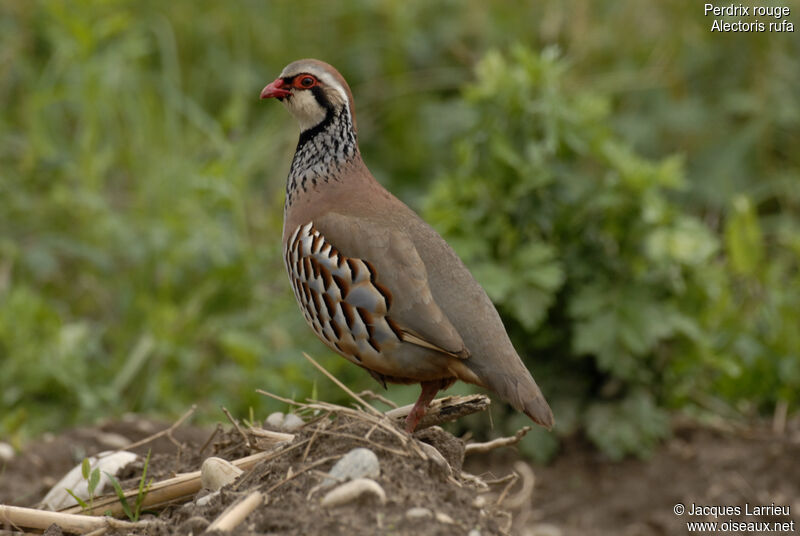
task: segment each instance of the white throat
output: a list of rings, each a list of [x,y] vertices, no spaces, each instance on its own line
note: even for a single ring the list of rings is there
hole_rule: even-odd
[[[296,93],[289,98],[284,100],[285,105],[297,120],[299,124],[301,132],[308,130],[318,125],[325,119],[327,111],[317,101],[311,91],[301,91]]]

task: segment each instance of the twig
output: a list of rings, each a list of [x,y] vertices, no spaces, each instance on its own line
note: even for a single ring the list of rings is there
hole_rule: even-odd
[[[403,445],[409,444],[409,436],[400,431],[388,418],[387,420],[385,414],[378,412],[377,416],[347,407],[317,401],[309,405],[309,407],[323,409],[340,413],[375,424],[388,432],[398,438]],[[415,446],[414,442],[410,443]]]
[[[151,509],[190,497],[201,489],[201,471],[188,472],[172,478],[153,483],[145,496],[141,505],[142,509]],[[100,514],[110,511],[114,516],[123,514],[122,506],[116,493],[95,498],[93,508],[87,509],[84,513],[91,514]],[[280,455],[284,451],[265,451],[232,461],[233,465],[245,470],[253,467],[256,463],[274,458]],[[62,513],[70,514],[84,512],[83,508],[78,505],[62,510]],[[137,496],[139,490],[137,488],[125,491],[124,496],[129,500]]]
[[[263,454],[269,454],[259,462],[265,462],[273,460],[307,444],[311,439],[305,439],[291,445],[275,451],[271,451]],[[244,475],[235,482],[233,489],[238,490],[248,485],[248,478],[253,478],[253,473],[248,473],[250,474]]]
[[[517,475],[513,473],[511,473],[503,477],[489,480],[484,480],[484,483],[489,486],[499,485],[501,484],[505,484],[511,480],[517,479]]]
[[[179,448],[183,446],[172,437],[172,432],[180,426],[196,411],[197,405],[193,404],[188,411],[183,414],[180,418],[167,428],[156,433],[141,440],[131,444],[120,450],[128,451],[153,441],[166,435],[171,442]]]
[[[251,444],[248,437],[241,428],[238,423],[238,422],[224,406],[221,406],[221,409],[228,419],[233,424],[235,428],[245,441],[245,445],[249,448],[251,448]]]
[[[239,525],[248,515],[265,502],[266,496],[259,491],[255,491],[242,500],[233,504],[224,510],[207,528],[207,532],[216,531],[222,531],[224,532],[231,531]]]
[[[413,406],[409,405],[382,413],[360,400],[369,411],[342,406],[325,402],[311,400],[305,404],[258,389],[258,393],[305,410],[317,410],[335,414],[339,416],[344,415],[370,423],[375,428],[380,428],[395,436],[403,446],[409,447],[424,460],[428,458],[415,442],[409,442],[410,437],[399,429],[397,424],[407,416]],[[468,396],[449,396],[432,401],[423,418],[417,428],[419,429],[451,421],[465,415],[484,410],[490,405],[490,399],[484,395],[470,395]],[[305,356],[330,378],[358,401],[359,397],[353,393],[313,361],[310,357]],[[372,434],[373,430],[368,433]]]
[[[377,429],[377,425],[373,425],[367,433],[366,435],[365,433],[365,438],[369,439],[374,431]]]
[[[159,524],[154,521],[140,521],[135,523],[118,520],[112,518],[54,512],[23,507],[0,505],[0,523],[18,528],[37,529],[43,530],[55,523],[68,533],[82,534],[99,529],[109,527],[122,530],[128,530],[142,528]]]
[[[222,429],[222,427],[221,423],[217,423],[217,424],[214,430],[208,438],[200,449],[199,451],[200,455],[208,446],[211,442]]]
[[[295,436],[294,434],[273,431],[258,427],[250,427],[247,432],[258,438],[264,439],[272,443],[279,443],[294,440]]]
[[[318,422],[302,456],[301,461],[304,463],[317,436],[321,429],[327,425],[326,419]]]
[[[319,430],[319,434],[348,438],[357,441],[361,441],[366,443],[375,448],[382,449],[393,454],[404,457],[408,456],[408,453],[400,450],[391,448],[366,438],[358,435],[341,432],[323,430]]]
[[[303,353],[304,357],[316,367],[320,371],[332,381],[349,395],[363,406],[365,410],[375,415],[384,416],[381,412],[366,402],[358,395],[351,390],[312,358],[311,356],[304,352]]]
[[[535,485],[535,475],[533,470],[528,464],[518,460],[514,465],[515,470],[522,476],[522,487],[520,491],[513,496],[508,498],[505,505],[505,509],[518,509],[530,504]]]
[[[466,482],[473,485],[482,491],[486,491],[490,488],[485,481],[478,476],[462,471],[460,475],[461,479]]]
[[[256,389],[256,393],[266,396],[285,403],[291,405],[303,408],[307,407],[307,404],[302,403],[291,399],[279,396],[261,389]]]
[[[514,436],[498,438],[487,442],[469,444],[465,446],[465,457],[473,454],[486,453],[498,448],[517,444],[532,428],[529,426],[525,426],[516,432]]]
[[[268,494],[274,491],[274,490],[292,480],[298,476],[324,463],[340,458],[344,455],[340,454],[341,455],[336,455],[328,456],[314,462],[285,478],[279,482],[271,486],[266,492]]]
[[[417,430],[455,420],[466,415],[486,410],[490,404],[490,400],[486,395],[476,394],[465,396],[449,396],[433,400],[416,428]],[[408,415],[413,405],[408,405],[385,412],[386,416],[396,421],[401,421]]]
[[[372,408],[378,414],[375,415],[359,410],[325,402],[313,401],[306,403],[302,403],[267,392],[257,388],[256,392],[291,405],[299,407],[302,409],[317,410],[339,415],[343,414],[372,423],[386,430],[397,437],[404,446],[408,443],[408,436],[405,435],[385,418],[384,414]]]
[[[398,405],[394,402],[381,395],[374,392],[370,390],[364,390],[357,394],[362,397],[377,400],[394,409],[398,408]]]
[[[506,485],[494,505],[498,507],[500,506],[513,485],[514,485],[519,478],[519,476],[516,472],[512,473],[512,477]]]

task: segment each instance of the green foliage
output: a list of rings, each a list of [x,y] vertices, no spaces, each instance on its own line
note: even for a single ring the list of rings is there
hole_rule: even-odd
[[[764,270],[764,246],[757,216],[746,197],[737,197],[721,243],[714,231],[677,200],[687,186],[681,158],[670,157],[657,162],[637,155],[610,127],[609,103],[592,93],[564,87],[566,63],[551,48],[538,55],[519,45],[506,55],[491,51],[477,66],[477,80],[464,91],[464,98],[474,115],[473,124],[455,143],[456,160],[433,188],[427,215],[449,238],[511,324],[516,339],[557,408],[560,376],[586,374],[592,386],[581,393],[584,406],[578,423],[601,448],[614,457],[647,452],[669,429],[664,408],[689,402],[693,391],[719,393],[731,403],[750,396],[756,404],[774,404],[777,392],[798,392],[796,370],[800,363],[796,335],[781,331],[764,340],[756,335],[739,310],[717,301],[736,298],[731,278],[758,275],[765,294],[752,297],[751,311],[759,316],[774,308],[773,295],[794,277],[781,263],[796,267],[798,252],[784,251]],[[738,353],[746,351],[753,375],[744,375],[737,356],[728,354],[717,330],[721,321],[740,333]],[[800,319],[800,300],[781,299],[789,318]],[[777,330],[783,322],[777,314],[764,321],[763,330]],[[778,357],[764,344],[771,339],[786,353]]]
[[[323,353],[299,315],[284,274],[279,248],[284,182],[297,132],[292,120],[276,103],[259,103],[257,93],[286,63],[300,57],[320,57],[338,66],[355,92],[361,150],[376,177],[416,208],[425,205],[430,220],[450,239],[498,305],[517,344],[553,403],[560,435],[582,430],[612,454],[646,451],[664,431],[666,410],[768,412],[779,399],[796,405],[800,384],[799,177],[800,163],[800,55],[793,34],[712,35],[697,6],[624,0],[506,3],[473,0],[437,2],[220,2],[162,3],[122,0],[73,3],[8,0],[0,11],[0,94],[5,104],[0,116],[0,433],[14,438],[129,410],[174,415],[198,401],[201,415],[216,417],[218,405],[258,418],[273,404],[254,394],[256,388],[303,398],[317,386],[299,352]],[[355,389],[375,386],[362,371],[326,351],[325,365]],[[419,393],[417,387],[392,387],[390,395],[407,403]],[[322,380],[315,396],[334,399],[340,392]],[[535,439],[542,451],[554,452],[555,442]]]
[[[133,506],[130,505],[118,480],[113,475],[106,473],[112,485],[119,500],[124,513],[133,522],[138,521],[142,511],[141,509],[145,498],[150,489],[153,479],[147,480],[147,473],[151,452],[149,449],[143,465],[142,477],[140,479],[136,497]]]
[[[84,511],[92,511],[94,507],[95,492],[100,479],[100,472],[99,468],[91,469],[89,458],[84,458],[81,465],[81,473],[82,477],[87,483],[87,487],[89,498],[89,502],[88,503],[75,494],[73,491],[68,488],[66,490],[77,502]]]

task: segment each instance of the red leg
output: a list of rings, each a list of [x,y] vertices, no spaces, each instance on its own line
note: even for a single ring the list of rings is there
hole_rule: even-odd
[[[421,382],[422,390],[420,396],[408,415],[405,422],[406,424],[405,428],[408,433],[412,433],[425,413],[426,409],[437,393],[443,386],[442,380],[434,380],[436,381]]]

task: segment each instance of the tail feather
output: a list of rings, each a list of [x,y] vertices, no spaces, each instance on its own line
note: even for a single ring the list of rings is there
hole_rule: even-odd
[[[481,370],[474,366],[469,366],[481,380],[486,387],[496,393],[517,410],[523,412],[536,423],[550,430],[555,422],[552,411],[538,386],[529,372],[520,361],[519,365],[513,373],[506,373],[495,370],[491,371]]]
[[[544,397],[535,382],[536,394],[532,396],[530,395],[527,397],[522,410],[528,417],[548,430],[552,429],[554,423],[554,419],[552,411]]]

